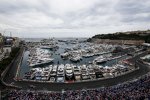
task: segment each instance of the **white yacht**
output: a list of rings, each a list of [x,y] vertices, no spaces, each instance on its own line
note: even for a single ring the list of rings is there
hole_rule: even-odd
[[[81,71],[80,66],[74,66],[74,76],[76,81],[80,81],[81,79]]]
[[[95,58],[93,62],[97,64],[107,63],[105,62],[107,62],[107,58],[102,57],[104,56],[100,56],[96,58]]]
[[[93,66],[89,65],[88,67],[88,71],[89,75],[92,80],[95,79],[96,79],[95,70],[94,72]]]
[[[80,66],[74,66],[74,75],[81,75],[81,71]]]
[[[45,64],[50,63],[54,60],[51,58],[40,58],[42,59],[38,59],[36,62],[35,60],[30,63],[29,66],[31,67]]]
[[[70,60],[74,62],[77,62],[81,60],[83,58],[80,56],[75,56],[70,59]]]
[[[66,67],[62,64],[58,66],[57,71],[57,76],[64,76],[64,67]]]
[[[41,48],[35,48],[37,49],[32,49],[34,50],[30,52],[31,56],[28,58],[29,66],[33,67],[34,66],[41,65],[53,62],[53,61],[55,59],[51,58],[51,55],[48,51],[40,49]]]
[[[57,74],[57,65],[54,65],[50,73],[50,77],[51,76],[55,77]]]
[[[66,65],[65,70],[66,68],[65,72],[66,71],[65,73],[66,79],[72,79],[73,77],[73,67],[72,66],[74,65],[67,64]]]
[[[91,54],[87,54],[83,55],[83,57],[88,58],[94,56],[94,54],[92,52]]]
[[[87,69],[86,65],[82,65],[81,68],[82,81],[83,80],[85,80],[90,79],[89,74],[87,70]]]

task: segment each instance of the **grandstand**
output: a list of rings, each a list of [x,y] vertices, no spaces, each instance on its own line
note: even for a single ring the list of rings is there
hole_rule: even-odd
[[[92,89],[71,90],[63,90],[62,92],[46,91],[42,91],[20,90],[13,90],[9,91],[6,95],[2,97],[2,100],[150,100],[150,72],[134,80],[125,82],[120,84],[108,87],[104,87]]]

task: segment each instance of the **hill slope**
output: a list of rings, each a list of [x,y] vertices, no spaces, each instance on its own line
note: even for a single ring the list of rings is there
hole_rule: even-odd
[[[143,40],[148,43],[150,43],[150,30],[146,30],[148,31],[138,31],[124,32],[120,32],[109,34],[100,34],[96,35],[91,38],[90,38],[86,41],[90,42],[94,39],[103,39],[118,40]]]

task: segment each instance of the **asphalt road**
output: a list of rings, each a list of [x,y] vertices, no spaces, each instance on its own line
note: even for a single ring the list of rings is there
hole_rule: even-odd
[[[5,78],[3,79],[5,83],[6,82],[8,84],[10,84],[15,81],[14,80],[13,78],[15,77],[17,69],[19,63],[21,58],[22,58],[22,53],[20,52],[18,56],[14,61],[12,65],[11,67],[10,65],[10,68],[6,74]],[[21,51],[25,50],[23,49],[25,48],[21,48]]]
[[[23,91],[24,90],[32,89],[31,90],[33,89],[29,88],[30,85],[34,85],[36,87],[32,90],[42,90],[57,91],[61,91],[62,89],[67,90],[65,89],[70,90],[78,89],[89,88],[95,88],[105,86],[109,86],[121,83],[127,81],[134,79],[140,76],[145,74],[150,71],[150,67],[139,62],[136,62],[136,65],[139,66],[140,69],[125,75],[116,77],[116,78],[107,79],[103,80],[91,81],[79,83],[46,83],[32,82],[18,81],[14,81],[13,79],[15,75],[17,67],[17,65],[20,58],[21,60],[21,54],[20,54],[13,64],[13,65],[8,72],[8,73],[5,78],[4,81],[9,84],[14,83],[14,85],[16,85],[20,87],[22,87]],[[135,62],[138,58],[139,60],[139,57],[143,56],[147,53],[144,53],[142,54],[138,56],[137,56],[130,61]]]

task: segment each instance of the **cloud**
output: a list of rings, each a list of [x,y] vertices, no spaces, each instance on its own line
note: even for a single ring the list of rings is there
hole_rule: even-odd
[[[73,37],[82,36],[88,37],[100,33],[109,33],[119,31],[137,30],[150,28],[148,27],[150,27],[149,21],[150,23],[150,1],[146,0],[91,0],[0,0],[0,30],[2,33],[5,29],[9,34],[10,30],[12,32],[17,36],[22,36],[27,37],[30,35],[34,37],[39,37],[41,33],[46,37],[48,36],[59,37],[64,37],[64,36],[68,37],[73,36]],[[78,35],[73,33],[83,33]]]
[[[121,16],[122,21],[125,22],[129,23],[132,22],[130,23],[145,22],[150,21],[149,16],[150,18],[150,1],[146,0],[137,0],[139,1],[135,0],[128,0],[124,1],[120,0],[117,4],[117,7],[115,8],[116,10]]]

